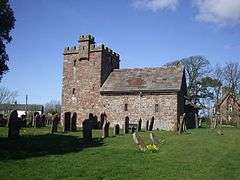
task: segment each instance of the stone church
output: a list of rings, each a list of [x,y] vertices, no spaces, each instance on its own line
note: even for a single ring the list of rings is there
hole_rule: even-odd
[[[81,35],[79,41],[79,45],[72,47],[68,47],[64,49],[63,81],[62,88],[62,120],[64,124],[68,123],[65,119],[71,119],[71,116],[75,116],[78,128],[82,126],[82,122],[90,116],[95,118],[98,122],[106,121],[110,122],[110,126],[112,127],[118,124],[122,128],[127,120],[129,124],[137,124],[141,123],[143,128],[152,122],[153,129],[174,130],[178,130],[179,118],[184,112],[186,89],[186,83],[184,67],[180,65],[165,67],[144,68],[120,69],[120,55],[102,44],[96,45],[94,36],[88,35]]]

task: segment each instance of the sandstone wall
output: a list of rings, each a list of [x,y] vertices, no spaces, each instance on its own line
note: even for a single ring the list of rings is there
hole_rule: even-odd
[[[106,95],[102,97],[103,110],[102,111],[106,113],[108,121],[110,121],[112,127],[115,124],[119,124],[120,128],[124,123],[126,117],[128,116],[130,120],[130,123],[138,123],[139,119],[142,118],[142,127],[146,129],[146,121],[149,120],[149,123],[152,117],[154,117],[154,129],[172,130],[176,130],[177,126],[178,110],[177,102],[178,102],[177,94],[166,94],[162,95],[143,95],[142,97],[138,95],[130,95],[108,96]],[[155,112],[155,104],[158,104],[159,109],[158,112]],[[124,108],[125,104],[128,104],[128,109],[126,112]]]

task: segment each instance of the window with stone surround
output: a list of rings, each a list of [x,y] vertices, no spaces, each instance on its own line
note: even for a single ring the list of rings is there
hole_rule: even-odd
[[[155,113],[159,112],[159,104],[155,104]]]
[[[128,111],[128,104],[125,104],[124,107],[124,111]]]

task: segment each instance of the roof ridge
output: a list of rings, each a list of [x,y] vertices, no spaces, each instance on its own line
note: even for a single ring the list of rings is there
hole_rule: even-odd
[[[176,65],[172,66],[166,66],[152,67],[145,67],[139,68],[141,67],[137,68],[139,67],[135,68],[126,68],[118,69],[114,69],[114,71],[120,71],[135,70],[147,70],[162,69],[168,69],[172,68],[181,69],[179,68],[183,69],[182,66]]]

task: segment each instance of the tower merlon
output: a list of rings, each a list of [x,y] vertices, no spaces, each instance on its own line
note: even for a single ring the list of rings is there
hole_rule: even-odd
[[[81,35],[79,38],[79,43],[86,41],[90,41],[90,44],[94,44],[95,43],[95,39],[94,36],[90,35]]]

